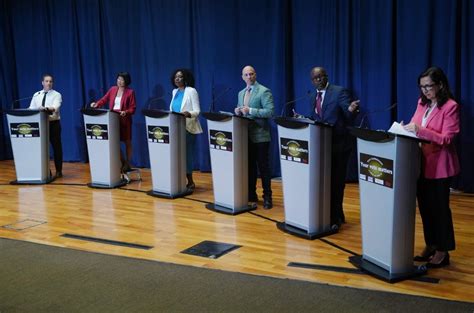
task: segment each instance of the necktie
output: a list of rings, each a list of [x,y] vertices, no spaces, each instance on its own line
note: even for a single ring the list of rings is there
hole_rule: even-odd
[[[247,88],[244,96],[244,100],[243,105],[247,107],[249,106],[249,102],[250,98],[251,88],[249,88],[251,87]]]
[[[42,101],[42,107],[45,107],[45,104],[47,92],[44,92],[44,95]]]
[[[322,111],[321,113],[322,105],[321,107],[322,101],[322,92],[317,92],[317,94],[315,104],[315,113],[318,114],[321,119],[322,117]]]

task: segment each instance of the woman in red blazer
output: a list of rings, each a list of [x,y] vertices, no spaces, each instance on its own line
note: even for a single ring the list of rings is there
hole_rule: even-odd
[[[120,113],[120,140],[125,143],[126,149],[126,159],[122,158],[123,162],[122,171],[127,172],[130,168],[130,161],[132,157],[132,145],[131,140],[132,120],[132,116],[135,112],[136,108],[136,100],[134,91],[128,87],[131,83],[131,75],[127,72],[121,72],[117,74],[117,85],[110,88],[106,94],[99,100],[91,104],[92,107],[101,107],[108,103],[110,110]]]
[[[428,69],[419,76],[418,81],[421,94],[416,111],[410,123],[405,126],[406,130],[413,132],[420,138],[431,142],[422,144],[422,172],[418,184],[417,196],[420,213],[422,219],[426,246],[421,255],[415,257],[415,261],[428,261],[427,267],[436,268],[449,265],[449,251],[455,249],[455,241],[451,211],[449,206],[450,184],[451,178],[459,173],[460,169],[458,158],[454,144],[454,140],[460,131],[459,106],[453,99],[446,76],[441,69],[434,67]]]

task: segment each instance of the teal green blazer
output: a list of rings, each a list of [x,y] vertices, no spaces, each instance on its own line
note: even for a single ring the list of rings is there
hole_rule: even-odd
[[[255,118],[260,118],[249,123],[248,131],[250,140],[254,143],[268,142],[271,140],[270,131],[270,127],[268,119],[273,116],[274,108],[273,96],[270,89],[256,82],[252,87],[249,103],[250,111],[248,117],[252,119]],[[238,106],[241,107],[243,106],[246,88],[245,88],[238,93]]]

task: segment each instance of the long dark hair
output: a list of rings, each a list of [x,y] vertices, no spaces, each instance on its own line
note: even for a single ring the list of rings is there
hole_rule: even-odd
[[[448,100],[454,98],[451,92],[449,85],[448,80],[443,70],[437,67],[430,67],[421,74],[418,78],[418,85],[420,85],[421,78],[425,77],[429,77],[436,85],[440,86],[440,88],[436,95],[438,101],[437,104],[438,107],[442,107]],[[422,100],[422,105],[426,105],[431,103],[431,100],[427,99],[420,88],[420,96]]]
[[[172,86],[176,87],[175,82],[174,84],[174,79],[177,72],[182,72],[183,76],[183,81],[185,86],[188,87],[195,87],[195,80],[193,75],[191,71],[187,69],[178,69],[174,70],[171,76],[171,82]]]

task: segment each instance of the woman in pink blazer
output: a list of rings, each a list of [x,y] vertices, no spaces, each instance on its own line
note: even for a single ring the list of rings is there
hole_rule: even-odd
[[[418,182],[417,196],[420,213],[422,219],[426,246],[424,250],[420,255],[415,257],[415,261],[428,261],[427,268],[438,268],[449,264],[449,251],[455,249],[455,241],[451,211],[449,206],[450,184],[451,178],[459,173],[460,169],[458,158],[454,144],[454,140],[460,131],[459,116],[459,106],[453,99],[446,76],[442,70],[435,67],[430,67],[417,78],[421,94],[416,111],[409,124],[405,126],[406,130],[413,132],[420,138],[431,142],[421,144],[422,154],[422,172]]]
[[[106,94],[101,99],[96,102],[91,103],[91,107],[101,107],[108,104],[111,111],[114,111],[120,114],[120,140],[125,143],[126,149],[126,159],[121,156],[122,160],[122,171],[126,172],[130,170],[130,161],[132,157],[131,128],[132,130],[132,116],[135,112],[136,108],[136,100],[134,91],[128,87],[131,83],[131,75],[127,72],[121,72],[117,74],[117,85],[110,88]]]

